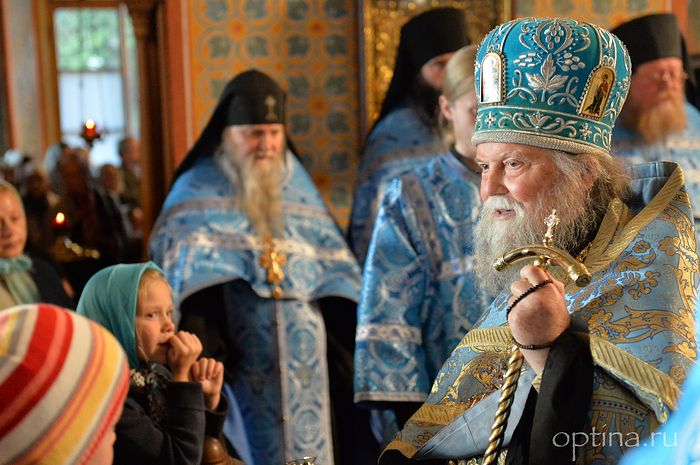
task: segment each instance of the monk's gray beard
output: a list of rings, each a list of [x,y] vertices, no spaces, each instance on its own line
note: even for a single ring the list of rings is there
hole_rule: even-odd
[[[526,212],[523,206],[508,198],[500,196],[489,197],[482,207],[478,223],[475,229],[475,258],[474,265],[478,286],[489,295],[494,296],[504,290],[508,290],[513,282],[521,279],[519,272],[523,265],[519,263],[499,272],[492,267],[495,260],[514,248],[530,244],[540,244],[547,229],[544,220],[555,208],[560,221],[554,236],[554,245],[570,252],[579,250],[597,220],[591,208],[589,197],[581,194],[585,189],[578,185],[572,186],[563,181],[558,181],[551,192],[541,192],[533,212]],[[516,216],[510,220],[495,220],[495,209],[513,209]]]
[[[253,157],[248,158],[239,166],[222,150],[217,156],[217,162],[233,185],[238,186],[241,194],[236,200],[236,206],[243,210],[258,234],[264,236],[269,234],[273,237],[282,237],[284,230],[284,218],[282,212],[282,162],[255,164]]]
[[[687,119],[684,105],[685,97],[681,92],[665,91],[657,95],[654,101],[648,102],[630,109],[626,114],[626,124],[643,137],[646,142],[651,143],[658,142],[668,135],[679,132],[686,128],[687,124]]]

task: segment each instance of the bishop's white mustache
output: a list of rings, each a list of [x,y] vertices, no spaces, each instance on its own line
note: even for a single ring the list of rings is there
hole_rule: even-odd
[[[514,211],[519,218],[524,214],[524,209],[522,205],[515,201],[504,196],[490,196],[482,205],[482,215],[499,211],[510,210]]]

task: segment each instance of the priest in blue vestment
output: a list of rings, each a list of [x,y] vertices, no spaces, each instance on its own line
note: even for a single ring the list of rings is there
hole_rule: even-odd
[[[358,326],[355,354],[355,402],[382,412],[373,415],[383,418],[381,436],[385,443],[395,435],[397,427],[388,422],[394,412],[399,426],[426,400],[433,379],[452,350],[476,321],[489,302],[476,291],[473,270],[473,231],[478,215],[480,174],[471,142],[477,106],[473,75],[476,46],[466,46],[456,52],[448,62],[440,103],[443,134],[448,149],[391,182],[381,204],[364,267],[361,299],[358,309]]]
[[[181,319],[180,327],[200,335],[207,353],[225,362],[225,390],[241,407],[242,425],[231,417],[226,429],[234,439],[242,426],[249,442],[253,465],[279,464],[313,455],[319,464],[347,463],[358,449],[352,441],[362,437],[356,430],[351,388],[352,355],[361,270],[313,183],[293,152],[285,134],[285,94],[269,76],[254,70],[241,73],[229,82],[206,128],[176,172],[173,183],[155,227],[150,246],[152,257],[163,269],[172,287]]]
[[[616,36],[594,24],[562,18],[522,18],[499,25],[486,36],[477,53],[474,81],[479,102],[473,139],[477,161],[482,168],[481,191],[482,207],[475,234],[475,273],[477,283],[489,293],[499,293],[475,325],[458,344],[437,375],[428,398],[381,455],[380,465],[407,463],[420,459],[431,463],[481,463],[484,455],[495,463],[539,465],[550,464],[617,464],[625,451],[643,444],[676,407],[682,386],[697,357],[695,310],[697,298],[698,265],[692,212],[681,168],[672,162],[647,163],[626,169],[610,150],[612,128],[626,98],[632,66],[624,46]],[[568,256],[572,266],[583,263],[590,274],[590,282],[572,278],[568,266],[543,268],[539,250],[520,250],[529,259],[497,272],[493,265],[518,246],[550,242]],[[490,439],[503,385],[510,392],[509,417],[500,416],[492,443]],[[524,358],[523,368],[507,363],[520,355]],[[503,377],[507,364],[520,377]]]
[[[611,31],[626,44],[632,64],[632,73],[628,98],[623,108],[619,123],[613,133],[613,155],[625,158],[631,163],[666,160],[679,164],[684,171],[687,190],[690,196],[696,224],[696,234],[700,234],[700,185],[700,111],[685,98],[694,99],[694,76],[690,68],[683,38],[675,15],[671,13],[660,13],[640,17],[622,24]]]
[[[438,111],[437,102],[444,78],[444,68],[452,53],[469,42],[464,11],[456,8],[436,8],[422,13],[412,18],[401,28],[400,39],[392,78],[378,117],[365,142],[356,180],[349,230],[351,246],[361,264],[364,260],[378,208],[386,185],[390,180],[443,151],[445,147],[440,138],[436,122]]]

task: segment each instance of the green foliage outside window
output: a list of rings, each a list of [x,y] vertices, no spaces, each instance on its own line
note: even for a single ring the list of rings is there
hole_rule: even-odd
[[[60,8],[55,11],[54,17],[55,39],[57,54],[57,66],[60,71],[116,71],[120,70],[119,18],[117,9],[97,8],[84,9],[72,8]]]

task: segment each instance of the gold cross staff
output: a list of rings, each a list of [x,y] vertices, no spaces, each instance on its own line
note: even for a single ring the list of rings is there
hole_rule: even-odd
[[[547,228],[542,241],[542,245],[532,244],[517,248],[508,252],[494,262],[494,268],[498,271],[502,271],[517,262],[527,259],[534,259],[534,265],[546,269],[551,265],[558,265],[566,271],[568,278],[574,281],[577,286],[583,287],[590,283],[591,275],[586,266],[575,259],[566,251],[553,246],[553,238],[556,228],[560,221],[554,209],[544,222]],[[509,357],[496,413],[484,458],[482,465],[492,465],[497,460],[513,402],[524,357],[519,348],[514,344],[510,350]]]
[[[263,250],[260,259],[260,265],[267,271],[267,282],[273,286],[272,296],[274,299],[278,299],[282,297],[282,291],[279,285],[284,279],[284,273],[282,269],[286,262],[286,256],[282,253],[275,250],[275,245],[274,240],[270,235],[266,235],[263,239]]]

